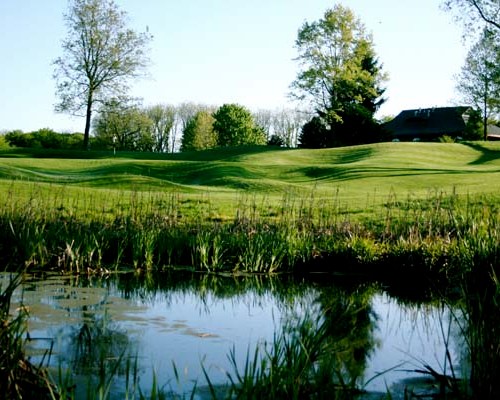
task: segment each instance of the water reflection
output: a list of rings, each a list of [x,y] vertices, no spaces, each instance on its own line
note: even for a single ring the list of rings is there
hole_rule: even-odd
[[[470,365],[470,381],[471,391],[476,398],[495,399],[500,398],[500,284],[497,273],[494,268],[471,272],[464,284],[462,290],[464,295],[460,302],[462,309],[466,311],[462,314],[461,335],[466,350],[463,360]]]
[[[328,339],[331,343],[331,354],[334,359],[332,369],[336,371],[341,382],[351,388],[362,387],[368,362],[378,345],[378,341],[374,334],[377,324],[378,316],[373,312],[372,303],[372,298],[374,294],[373,288],[360,286],[353,289],[345,289],[329,285],[321,290],[316,301],[320,304],[321,312],[325,320],[325,326]]]
[[[227,374],[234,373],[234,366],[228,356],[232,348],[238,368],[243,368],[249,355],[253,355],[256,349],[268,348],[282,332],[297,333],[298,322],[308,320],[307,330],[300,331],[302,341],[321,338],[318,361],[315,365],[315,379],[320,379],[318,371],[329,371],[331,383],[348,389],[366,389],[370,398],[385,398],[388,388],[395,399],[399,393],[427,394],[435,389],[422,384],[424,378],[432,377],[426,367],[441,374],[455,373],[458,378],[467,364],[467,355],[462,352],[465,327],[480,326],[475,313],[466,317],[447,303],[430,300],[423,304],[407,299],[398,300],[390,297],[377,287],[322,277],[313,281],[291,277],[223,276],[183,272],[153,274],[117,274],[106,278],[30,277],[16,293],[15,302],[24,302],[30,309],[29,331],[32,338],[49,340],[31,340],[28,349],[34,362],[46,360],[43,355],[53,345],[50,365],[68,370],[82,399],[91,376],[95,386],[100,374],[114,374],[110,390],[120,399],[129,388],[131,372],[144,392],[148,392],[155,378],[169,392],[189,395],[196,382],[198,388],[206,385],[202,365],[214,386],[227,384]],[[487,336],[473,346],[488,346],[494,351],[498,350],[498,339]],[[480,329],[495,332],[491,324]]]

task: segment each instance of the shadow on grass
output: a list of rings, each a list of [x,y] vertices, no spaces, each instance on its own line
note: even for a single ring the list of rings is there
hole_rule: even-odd
[[[463,144],[481,153],[479,157],[475,160],[468,164],[473,165],[478,165],[487,163],[493,161],[500,160],[500,150],[495,149],[491,149],[481,143],[477,142],[464,142]]]
[[[160,163],[148,162],[141,163],[134,160],[127,161],[103,165],[84,167],[75,169],[60,171],[37,167],[24,168],[10,167],[0,167],[0,178],[6,179],[8,178],[33,182],[51,183],[56,182],[71,185],[83,185],[93,187],[117,187],[125,188],[130,186],[145,185],[150,187],[200,186],[223,187],[230,189],[251,189],[262,185],[258,182],[264,178],[263,174],[248,169],[245,165],[231,162],[185,162],[181,161]]]
[[[15,148],[0,150],[0,158],[48,158],[71,159],[122,159],[145,160],[165,160],[188,161],[215,161],[219,160],[232,161],[236,161],[242,156],[263,153],[271,151],[283,151],[288,149],[272,146],[239,146],[237,147],[224,147],[201,151],[196,151],[181,153],[162,153],[144,152],[118,151],[114,155],[112,149],[108,150],[93,150],[89,151],[34,148]]]
[[[353,147],[348,148],[350,149],[338,149],[339,156],[336,161],[337,164],[346,164],[358,162],[368,158],[372,156],[375,150],[371,147],[367,148]]]
[[[346,181],[360,179],[387,178],[428,176],[447,175],[453,176],[458,175],[465,175],[490,174],[496,172],[500,172],[500,169],[496,171],[465,171],[449,169],[403,168],[393,168],[371,167],[367,168],[333,167],[315,167],[309,167],[301,168],[294,171],[295,173],[302,174],[308,179],[323,180]]]

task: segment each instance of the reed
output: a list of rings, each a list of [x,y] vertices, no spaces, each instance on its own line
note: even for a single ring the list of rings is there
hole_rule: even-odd
[[[319,268],[329,271],[355,267],[363,271],[374,272],[389,268],[394,273],[417,268],[424,272],[459,279],[463,268],[479,269],[499,261],[500,211],[494,198],[482,197],[463,198],[453,194],[430,193],[426,199],[408,197],[402,202],[392,194],[387,200],[384,210],[373,213],[371,217],[345,214],[335,198],[327,200],[313,196],[300,199],[287,194],[276,207],[262,199],[241,199],[232,219],[221,220],[212,213],[209,200],[204,198],[197,213],[193,208],[185,215],[186,204],[193,206],[179,195],[130,192],[110,195],[82,195],[78,200],[64,199],[60,193],[42,192],[35,188],[24,202],[0,204],[0,261],[10,265],[23,265],[40,268],[54,268],[69,272],[80,273],[123,267],[142,269],[160,269],[180,265],[211,272],[236,271],[265,273],[307,271]],[[22,196],[11,194],[14,199]]]
[[[10,315],[11,296],[20,283],[22,278],[22,273],[17,273],[14,277],[13,275],[4,289],[0,283],[0,392],[4,398],[12,399],[19,398],[30,398],[49,399],[54,398],[57,389],[52,385],[42,365],[35,366],[27,360],[24,353],[24,345],[26,334],[26,328],[27,310],[23,305],[19,308],[14,316]]]
[[[234,348],[228,356],[232,370],[227,372],[228,383],[223,398],[256,399],[303,399],[307,398],[324,399],[351,399],[362,392],[356,380],[345,380],[346,374],[337,356],[335,346],[332,342],[328,326],[325,322],[318,319],[313,319],[307,315],[284,327],[282,332],[275,335],[272,343],[259,345],[252,354],[248,350],[243,368],[238,365],[236,354]],[[204,375],[212,394],[212,398],[220,398],[213,387],[208,374],[204,369]]]

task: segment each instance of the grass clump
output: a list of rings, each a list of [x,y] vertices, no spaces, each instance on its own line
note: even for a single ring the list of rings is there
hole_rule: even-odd
[[[261,273],[321,271],[330,272],[355,271],[375,276],[402,275],[411,272],[428,274],[432,279],[459,279],[466,270],[491,269],[499,261],[500,210],[494,197],[480,196],[464,198],[457,195],[431,194],[425,199],[408,199],[401,203],[392,196],[380,212],[360,219],[344,214],[336,199],[329,201],[312,197],[291,200],[287,194],[276,208],[255,199],[240,203],[233,218],[213,218],[210,201],[205,200],[196,214],[184,213],[185,200],[181,195],[132,193],[109,198],[103,203],[92,197],[79,199],[82,208],[72,207],[53,194],[35,191],[23,202],[0,204],[0,260],[9,265],[22,265],[32,268],[50,268],[72,273],[96,272],[125,267],[139,269],[163,269],[175,266],[186,266],[206,272],[250,272]]]
[[[36,366],[32,364],[25,358],[24,351],[24,345],[26,330],[27,309],[21,306],[17,311],[16,315],[10,316],[10,306],[12,294],[19,284],[23,274],[18,274],[11,278],[5,288],[0,286],[0,392],[4,398],[11,399],[33,398],[46,399],[50,399],[54,398],[56,392],[55,387],[51,384],[45,371],[41,366]]]
[[[228,356],[234,372],[227,372],[228,384],[223,397],[217,395],[206,370],[204,370],[205,377],[211,389],[212,398],[267,399],[350,399],[361,392],[357,386],[358,382],[345,380],[345,374],[339,361],[338,347],[332,342],[327,323],[305,316],[295,324],[286,326],[282,333],[276,334],[271,344],[257,347],[253,354],[247,353],[246,361],[242,368],[238,366],[236,354],[234,348]]]

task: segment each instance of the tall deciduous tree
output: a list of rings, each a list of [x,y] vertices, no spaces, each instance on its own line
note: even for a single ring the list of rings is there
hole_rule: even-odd
[[[218,136],[218,146],[258,145],[266,144],[266,138],[265,133],[261,127],[256,126],[251,113],[244,107],[237,104],[224,104],[213,114],[214,120],[213,126]]]
[[[185,102],[180,104],[175,107],[176,113],[176,117],[172,133],[171,142],[171,151],[173,152],[179,149],[178,141],[179,136],[182,143],[182,136],[188,124],[194,117],[198,112],[203,111],[211,112],[215,111],[217,107],[211,105],[192,103],[194,102]]]
[[[500,30],[500,0],[446,0],[443,4],[448,10],[455,10],[456,15],[466,24],[467,28],[472,28],[476,25],[478,20],[481,20],[487,24],[492,29]]]
[[[181,147],[181,151],[203,150],[212,148],[217,145],[217,135],[213,129],[214,117],[207,111],[198,111],[192,119],[187,124],[183,132]]]
[[[485,141],[487,137],[487,132],[488,118],[495,117],[500,115],[500,33],[494,32],[485,28],[479,40],[471,49],[468,54],[463,67],[461,73],[458,77],[457,88],[464,100],[477,108],[481,111],[483,122],[483,136]]]
[[[331,133],[331,145],[349,138],[350,132],[355,136],[355,132],[364,134],[375,126],[373,114],[384,101],[383,94],[385,90],[382,86],[386,78],[377,59],[371,35],[367,34],[363,24],[350,9],[341,5],[337,5],[325,12],[324,17],[312,23],[306,22],[299,30],[297,39],[295,43],[301,68],[296,79],[291,85],[292,97],[309,103],[317,114],[324,120]],[[350,137],[349,142],[356,143],[366,139]]]
[[[128,88],[129,79],[139,76],[148,63],[148,58],[146,54],[147,46],[152,36],[148,33],[138,33],[126,27],[126,13],[120,10],[113,0],[71,0],[68,13],[64,16],[67,26],[67,36],[62,44],[63,56],[55,60],[55,76],[57,83],[57,94],[61,101],[56,106],[56,110],[85,116],[84,145],[88,149],[92,114],[96,104],[110,97],[118,97],[125,94]]]

